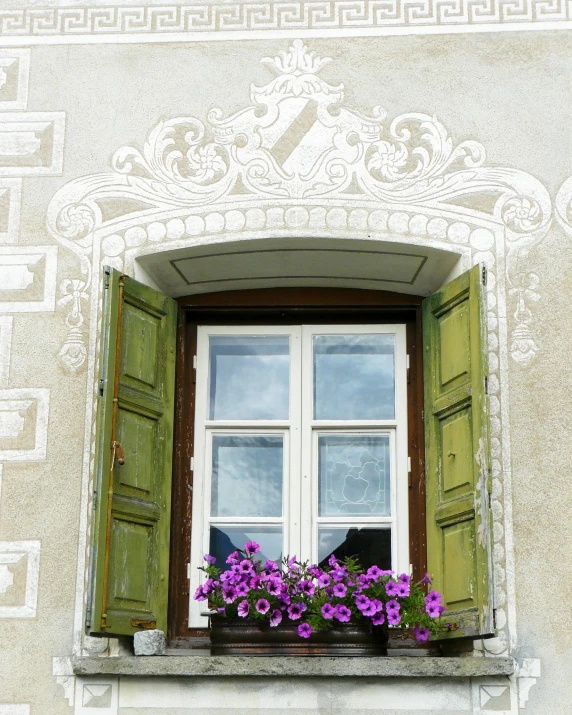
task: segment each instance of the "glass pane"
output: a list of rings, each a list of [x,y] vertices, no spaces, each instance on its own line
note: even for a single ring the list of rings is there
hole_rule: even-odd
[[[283,437],[279,435],[227,435],[215,434],[212,438],[212,471],[211,516],[282,516],[283,451]]]
[[[255,557],[263,562],[267,559],[275,560],[279,564],[282,558],[282,526],[250,526],[246,525],[234,526],[211,526],[210,533],[210,544],[209,553],[217,559],[216,566],[222,569],[226,569],[226,559],[230,553],[238,549],[243,549],[247,541],[255,541],[261,546],[261,550]]]
[[[332,516],[345,515],[352,516],[363,515],[370,516],[374,515],[389,516],[391,512],[390,499],[390,471],[389,434],[356,434],[319,435],[318,440],[319,516]]]
[[[313,337],[314,383],[314,419],[327,420],[358,420],[395,419],[395,369],[394,365],[395,335],[379,334],[376,335],[317,335]]]
[[[374,564],[383,569],[391,569],[391,529],[375,528],[345,527],[341,528],[321,527],[318,532],[318,560],[320,565],[325,566],[331,553],[341,560],[348,556],[358,557],[363,568],[368,568]]]
[[[210,337],[209,396],[209,420],[252,420],[289,419],[289,336],[222,336]]]

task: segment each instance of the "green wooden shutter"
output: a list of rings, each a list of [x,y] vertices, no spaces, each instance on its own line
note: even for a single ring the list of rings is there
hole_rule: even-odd
[[[423,312],[426,454],[427,527],[428,568],[435,588],[443,594],[447,608],[446,620],[453,625],[445,637],[482,637],[493,633],[493,614],[490,536],[490,485],[487,380],[487,349],[485,299],[486,268],[476,266],[424,301]]]
[[[166,632],[167,616],[174,398],[175,345],[177,304],[173,300],[109,268],[104,268],[103,328],[100,361],[99,402],[91,573],[88,631],[93,634],[130,635],[142,628],[158,628]]]

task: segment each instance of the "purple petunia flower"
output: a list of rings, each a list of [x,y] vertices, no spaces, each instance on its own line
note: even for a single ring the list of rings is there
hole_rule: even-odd
[[[402,598],[406,597],[410,595],[410,585],[407,583],[398,583],[397,586],[397,595]]]
[[[342,583],[337,583],[333,588],[333,592],[336,597],[342,598],[346,595],[347,591],[347,590],[346,586]]]
[[[268,559],[267,559],[264,564],[263,568],[267,571],[276,571],[278,570],[278,566],[276,562],[272,560]]]
[[[337,566],[338,562],[337,559],[333,553],[329,556],[328,563],[331,567]]]
[[[309,638],[312,632],[312,629],[309,624],[305,623],[303,623],[298,626],[298,633],[301,637],[305,638]]]
[[[392,570],[382,570],[381,572],[381,576],[384,577],[386,576],[390,576],[394,574],[394,571]]]
[[[377,612],[381,612],[383,609],[383,604],[380,600],[376,599],[374,599],[371,601],[373,605],[374,604],[376,611]]]
[[[269,594],[277,596],[281,594],[282,590],[282,583],[276,579],[269,579],[266,585],[267,590]]]
[[[428,603],[430,604],[426,604],[426,609],[425,609],[430,618],[436,618],[440,616],[441,614],[441,606],[434,603]]]
[[[322,606],[321,610],[322,614],[325,619],[331,619],[334,617],[335,613],[335,609],[330,603],[326,603]]]
[[[409,585],[411,580],[411,577],[405,573],[403,573],[398,576],[398,581],[399,583],[403,583]]]
[[[236,585],[236,592],[237,596],[241,597],[242,596],[246,596],[250,590],[248,584],[244,582],[242,582]]]
[[[287,610],[289,618],[292,620],[298,620],[307,607],[304,603],[298,602],[300,603],[295,603],[290,605]]]
[[[204,557],[203,556],[205,562],[209,565],[214,565],[216,562],[216,558],[209,554],[205,554]]]
[[[244,550],[248,555],[252,555],[258,553],[260,550],[260,546],[257,542],[253,541],[248,541],[245,545]]]
[[[207,600],[207,597],[204,592],[203,586],[199,586],[196,590],[194,596],[194,600],[201,601]]]
[[[385,621],[385,615],[380,612],[376,612],[371,618],[372,624],[378,626],[378,625],[382,625]]]
[[[389,624],[394,626],[399,624],[401,620],[401,614],[397,611],[391,610],[393,611],[388,611],[387,615],[387,619]]]
[[[233,574],[230,570],[228,570],[221,573],[220,577],[220,581],[224,583],[225,582],[230,580]]]
[[[341,566],[331,571],[331,576],[335,582],[339,582],[343,580],[348,574],[347,568],[345,566]]]
[[[306,595],[310,596],[314,595],[315,587],[313,583],[309,580],[302,580],[298,585],[298,591]]]
[[[322,573],[321,569],[315,564],[314,564],[307,568],[308,573],[312,576],[316,578],[320,576]]]
[[[227,557],[226,562],[228,564],[236,564],[239,562],[240,558],[238,551],[234,551]]]
[[[296,563],[297,557],[295,555],[288,559],[287,564],[290,570],[291,569],[296,565]]]
[[[429,639],[430,633],[429,629],[425,627],[419,627],[417,624],[414,630],[417,641],[426,641]]]
[[[351,610],[347,607],[343,605],[339,604],[335,608],[335,617],[338,621],[343,622],[348,622],[351,617]]]
[[[360,609],[363,615],[366,616],[374,616],[377,612],[375,604],[371,601],[369,601],[369,603],[364,607]]]
[[[238,604],[237,611],[239,617],[245,618],[249,613],[249,604],[247,600],[243,600]]]
[[[331,581],[330,577],[327,573],[323,573],[317,578],[318,584],[320,587],[324,588],[330,585]]]
[[[428,594],[425,598],[425,603],[427,604],[431,604],[440,605],[441,603],[441,594],[436,591],[432,591],[428,593]]]
[[[282,614],[280,610],[276,609],[274,610],[273,610],[270,616],[270,625],[271,627],[275,627],[279,625],[282,620]]]
[[[395,611],[399,612],[401,606],[398,601],[391,599],[393,600],[388,601],[386,605],[386,609],[389,614],[389,611]]]
[[[358,594],[360,595],[357,595],[355,600],[356,606],[359,610],[361,610],[366,607],[367,607],[370,602],[369,598],[362,594]]]
[[[378,566],[374,565],[367,570],[367,576],[371,579],[376,582],[378,581],[382,573],[381,569]]]
[[[223,596],[223,600],[227,603],[232,603],[236,600],[237,596],[236,589],[232,584],[226,583],[222,586]]]
[[[253,572],[253,566],[252,564],[249,560],[246,559],[242,560],[238,566],[238,572],[242,574],[249,574]]]
[[[421,579],[420,584],[427,584],[431,585],[432,583],[429,573],[426,572],[423,578]]]
[[[222,615],[226,615],[226,608],[224,607],[220,607],[216,609],[218,613],[219,613]]]
[[[290,603],[291,599],[290,600],[290,595],[286,593],[282,593],[278,598],[278,604],[281,609],[284,610],[287,608]]]
[[[270,603],[265,599],[259,599],[256,604],[256,609],[259,613],[264,614],[266,614],[270,608]]]
[[[254,590],[258,589],[260,585],[261,581],[260,577],[258,576],[253,576],[250,580],[250,588]]]
[[[390,580],[386,583],[385,587],[386,593],[389,596],[394,596],[398,595],[398,585],[395,581],[391,580]]]
[[[203,586],[203,590],[204,594],[210,594],[214,589],[214,581],[211,577],[210,579],[209,577]]]

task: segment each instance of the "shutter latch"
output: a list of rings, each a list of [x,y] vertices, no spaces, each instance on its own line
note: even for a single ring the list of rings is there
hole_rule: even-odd
[[[103,396],[104,392],[104,389],[105,381],[102,377],[101,379],[99,379],[98,387],[100,396]]]
[[[119,465],[123,465],[125,462],[123,449],[121,443],[115,440],[112,444],[112,468],[116,458]]]
[[[156,620],[131,619],[131,626],[135,628],[154,629],[156,628]]]

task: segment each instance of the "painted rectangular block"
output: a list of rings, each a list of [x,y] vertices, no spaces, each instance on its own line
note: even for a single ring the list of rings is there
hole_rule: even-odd
[[[55,307],[55,300],[57,257],[57,246],[5,246],[0,248],[0,313],[54,312]]]
[[[35,176],[58,175],[62,173],[65,124],[65,112],[27,112],[25,113],[5,113],[0,115],[0,176]]]
[[[30,60],[30,49],[11,49],[5,48],[0,50],[0,110],[16,110],[27,109],[28,87]]]
[[[0,389],[0,461],[38,461],[46,458],[47,431],[49,412],[49,388],[18,388],[16,389]]]
[[[40,555],[40,541],[15,541],[13,542],[0,542],[0,618],[34,618],[36,614],[38,590]]]
[[[92,713],[99,715],[116,715],[118,706],[118,683],[116,678],[111,679],[103,677],[102,678],[76,679],[75,700],[75,704],[74,715],[88,715]]]
[[[6,387],[8,383],[10,368],[13,321],[13,316],[0,316],[0,387]]]
[[[19,232],[20,212],[22,185],[22,179],[14,178],[5,178],[0,180],[0,244],[5,243],[17,243]]]
[[[0,715],[30,715],[30,704],[0,704]]]

